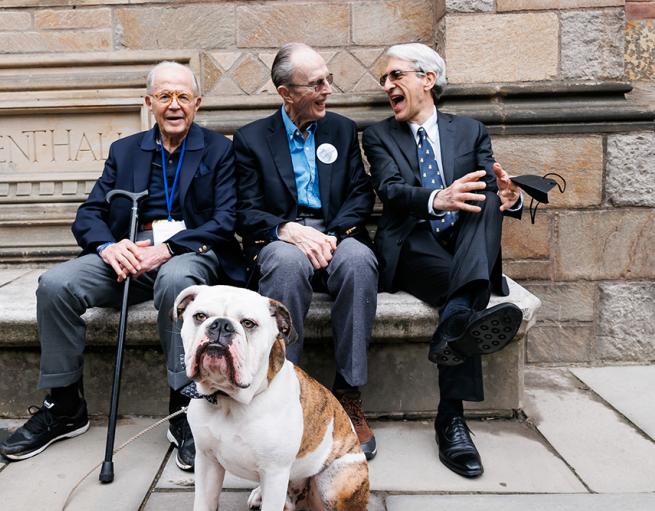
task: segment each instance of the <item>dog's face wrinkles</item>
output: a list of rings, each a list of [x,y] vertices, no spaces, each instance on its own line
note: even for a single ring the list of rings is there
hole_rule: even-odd
[[[183,319],[181,334],[185,351],[186,375],[195,381],[201,393],[210,395],[219,389],[231,396],[244,395],[254,396],[268,372],[269,356],[273,343],[279,334],[277,319],[271,311],[271,300],[251,291],[227,286],[193,286],[181,292],[176,301],[175,308],[178,317]]]

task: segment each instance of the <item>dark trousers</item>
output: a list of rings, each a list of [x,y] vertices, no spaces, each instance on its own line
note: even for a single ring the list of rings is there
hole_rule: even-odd
[[[473,291],[473,309],[482,310],[487,306],[491,291],[490,281],[493,268],[499,255],[502,229],[502,215],[499,210],[500,202],[495,193],[485,192],[486,200],[478,204],[483,210],[479,213],[460,213],[456,225],[438,239],[432,235],[429,222],[418,223],[403,245],[395,278],[397,288],[407,292],[432,306],[443,306],[451,296],[465,288]],[[468,358],[464,363],[456,366],[439,366],[439,383],[441,399],[454,399],[472,401],[483,401],[484,394],[481,359],[477,356]]]

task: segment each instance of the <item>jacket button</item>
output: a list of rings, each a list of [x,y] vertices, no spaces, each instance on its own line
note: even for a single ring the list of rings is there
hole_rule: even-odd
[[[397,242],[397,245],[400,246],[402,245],[404,241],[403,239],[399,239]]]

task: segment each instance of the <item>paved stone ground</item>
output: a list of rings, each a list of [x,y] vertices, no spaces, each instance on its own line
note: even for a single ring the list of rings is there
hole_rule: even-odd
[[[433,511],[443,509],[451,511],[585,511],[652,511],[655,507],[655,411],[648,403],[655,381],[655,366],[594,368],[532,368],[526,373],[525,420],[503,420],[469,421],[485,465],[485,473],[478,479],[468,480],[451,473],[438,462],[431,423],[427,421],[377,421],[373,423],[379,446],[379,455],[370,465],[371,495],[370,511]],[[97,483],[97,468],[76,492],[67,510],[102,510],[179,511],[193,508],[193,475],[179,471],[175,465],[162,426],[145,435],[116,455],[116,479],[110,486]],[[104,455],[105,423],[95,422],[89,432],[79,438],[53,445],[41,455],[26,461],[7,464],[0,458],[0,481],[1,509],[59,511],[73,485]],[[247,492],[255,484],[228,475],[220,506],[222,511],[246,511]],[[125,418],[119,425],[117,444],[154,422],[152,418]],[[20,423],[16,420],[0,419],[0,439]]]

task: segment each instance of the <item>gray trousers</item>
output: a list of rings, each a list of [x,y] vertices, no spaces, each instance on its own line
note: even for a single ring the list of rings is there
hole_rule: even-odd
[[[331,320],[337,370],[349,384],[355,386],[364,385],[367,381],[367,348],[370,340],[376,312],[378,278],[377,261],[371,249],[355,239],[347,238],[338,245],[331,261],[321,276],[327,291],[334,300],[331,312]],[[277,300],[286,305],[290,312],[294,326],[299,336],[299,340],[288,347],[287,358],[297,365],[303,348],[304,332],[303,323],[310,305],[313,291],[312,282],[315,271],[306,255],[294,245],[281,241],[274,241],[263,248],[257,258],[260,270],[259,292],[263,295]]]
[[[79,380],[82,375],[86,325],[81,317],[89,307],[120,307],[124,285],[117,283],[115,271],[96,254],[89,254],[53,267],[40,276],[37,292],[37,322],[41,347],[41,356],[39,388],[47,388],[67,386]],[[160,341],[167,360],[168,385],[176,390],[188,383],[183,363],[184,351],[178,327],[173,322],[170,315],[175,299],[180,291],[191,285],[202,284],[212,285],[218,283],[219,263],[214,253],[210,251],[204,254],[189,253],[173,257],[158,269],[131,281],[130,288],[130,303],[135,304],[154,298],[154,306],[159,311],[157,323]]]

